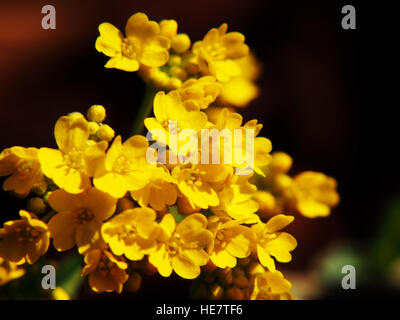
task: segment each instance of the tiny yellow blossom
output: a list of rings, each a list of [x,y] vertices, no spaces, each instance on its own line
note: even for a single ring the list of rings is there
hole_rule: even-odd
[[[124,254],[128,259],[134,261],[143,259],[144,255],[152,252],[155,248],[157,243],[156,240],[160,231],[158,225],[155,221],[156,215],[155,211],[149,208],[133,208],[125,211],[117,215],[107,222],[102,227],[102,235],[105,241],[110,247],[111,251],[116,255],[120,256]]]
[[[218,191],[219,187],[226,179],[230,173],[230,168],[224,165],[212,164],[207,165],[203,164],[199,164],[188,167],[184,167],[176,166],[172,171],[172,177],[176,179],[179,190],[189,201],[192,207],[197,206],[206,210],[209,206],[218,206],[220,202],[217,191]]]
[[[220,268],[224,268],[228,267],[232,268],[236,266],[237,258],[244,258],[250,255],[251,251],[251,246],[254,236],[251,229],[243,225],[242,226],[243,221],[237,220],[231,220],[228,218],[224,219],[214,216],[209,218],[209,229],[213,232],[214,238],[213,245],[209,247],[208,251],[212,262]]]
[[[171,205],[175,204],[177,197],[177,188],[175,182],[168,170],[163,167],[156,167],[149,171],[150,174],[148,182],[143,188],[136,190],[130,192],[132,198],[138,202],[142,206],[146,206],[150,205],[154,210],[161,211],[165,209],[167,205]]]
[[[260,263],[271,271],[275,271],[275,262],[271,256],[275,257],[276,260],[280,262],[289,262],[292,258],[290,252],[296,248],[297,242],[295,238],[286,232],[277,232],[289,224],[294,220],[294,217],[280,214],[271,218],[266,224],[260,223],[255,224],[251,228],[255,235],[256,241],[255,247]]]
[[[225,143],[225,139],[222,140],[220,144],[221,154],[223,159],[223,163],[231,163],[233,167],[242,168],[248,167],[260,175],[265,176],[265,175],[261,168],[269,164],[272,158],[270,154],[272,147],[271,141],[264,137],[257,137],[257,136],[262,128],[262,124],[257,123],[257,120],[251,120],[242,125],[243,118],[240,114],[230,111],[225,107],[218,115],[214,127],[220,131],[227,130],[231,131],[232,137],[234,137],[236,132],[240,129],[242,139],[240,143],[233,138],[229,145]],[[248,142],[246,140],[247,130],[252,131],[254,139],[253,142],[254,147],[252,156],[254,156],[254,165],[249,161],[246,147]],[[241,155],[245,153],[246,157],[241,164],[239,159],[235,159],[234,154],[238,153]],[[231,159],[225,159],[225,154],[226,150],[231,150],[230,155]]]
[[[81,113],[74,113],[67,116],[62,117],[56,122],[54,133],[59,150],[47,148],[41,148],[39,151],[39,160],[44,174],[51,179],[61,188],[70,193],[78,194],[90,186],[90,177],[92,177],[99,161],[102,157],[108,145],[107,141],[103,141],[96,143],[88,143],[89,133],[88,123]]]
[[[193,52],[198,60],[198,65],[201,71],[206,75],[210,74],[215,76],[218,81],[224,82],[229,81],[232,77],[239,76],[241,71],[239,65],[234,61],[249,54],[249,48],[244,42],[245,38],[241,33],[235,32],[231,32],[227,33],[227,24],[222,24],[218,29],[216,28],[211,29],[204,37],[202,41],[198,41],[193,44]]]
[[[47,252],[49,245],[49,233],[47,225],[41,221],[33,214],[21,209],[20,214],[21,220],[15,220],[4,222],[4,227],[0,229],[0,257],[14,263],[19,265],[27,262],[31,264],[35,263],[39,258],[41,256]]]
[[[82,271],[82,276],[89,276],[89,284],[93,291],[100,293],[103,292],[114,292],[121,293],[125,282],[127,281],[129,276],[126,272],[128,265],[122,258],[113,256],[108,250],[94,249],[86,253],[84,260],[86,264]]]
[[[328,216],[330,213],[330,209],[338,204],[339,200],[339,195],[336,190],[337,184],[335,179],[322,173],[310,171],[306,171],[299,174],[293,178],[296,202],[296,209],[303,215],[309,218],[322,217]]]
[[[144,122],[146,127],[149,131],[156,129],[163,130],[166,141],[160,141],[164,144],[169,145],[173,152],[177,152],[183,144],[178,142],[177,146],[172,146],[169,136],[171,131],[169,126],[172,125],[172,122],[176,122],[176,129],[174,129],[177,135],[182,129],[191,129],[198,132],[206,126],[207,122],[207,118],[206,114],[200,111],[188,111],[185,107],[178,91],[174,90],[166,94],[162,91],[157,93],[154,99],[154,107],[153,109],[155,117],[146,118]]]
[[[228,82],[223,83],[223,87],[222,92],[218,101],[225,105],[232,105],[236,107],[242,108],[247,106],[250,102],[259,96],[260,91],[258,87],[254,82],[258,77],[261,69],[260,63],[258,62],[253,54],[250,54],[236,60],[241,72],[240,76],[234,77]]]
[[[205,76],[198,79],[190,79],[184,82],[182,86],[178,90],[182,100],[183,104],[188,111],[193,110],[199,111],[201,109],[206,109],[211,103],[215,101],[218,96],[221,92],[222,88],[221,84],[216,81],[215,77],[211,76]]]
[[[158,23],[154,21],[150,21],[145,13],[137,13],[128,18],[125,29],[126,39],[123,35],[116,27],[109,23],[103,23],[99,25],[99,29],[100,35],[97,39],[95,45],[97,50],[110,57],[109,61],[105,65],[106,68],[115,68],[127,71],[136,71],[140,68],[140,64],[151,67],[158,67],[164,65],[168,60],[169,55],[168,50],[170,46],[170,41],[167,37],[160,35],[160,27]]]
[[[105,157],[103,157],[95,173],[93,181],[95,187],[107,193],[116,198],[120,198],[124,196],[127,191],[137,190],[143,188],[147,183],[150,173],[148,169],[152,166],[146,161],[146,155],[148,143],[145,137],[137,135],[128,139],[122,144],[120,135],[115,138]]]
[[[217,193],[220,200],[220,205],[211,208],[216,215],[229,215],[231,218],[241,220],[245,219],[254,221],[253,223],[258,221],[259,219],[255,212],[259,209],[258,203],[251,198],[257,190],[256,186],[251,184],[248,180],[250,176],[240,175],[235,175],[231,174],[230,178],[226,180],[225,186]]]
[[[0,155],[0,176],[5,176],[12,175],[6,179],[3,184],[3,188],[6,192],[11,190],[20,195],[25,196],[29,193],[32,188],[40,186],[43,180],[43,176],[38,158],[38,148],[25,148],[17,146],[3,150]]]
[[[205,216],[201,214],[193,214],[187,217],[177,225],[174,218],[171,214],[166,214],[161,221],[160,226],[162,231],[158,239],[159,243],[156,251],[150,254],[149,258],[149,262],[155,266],[160,274],[165,277],[170,276],[173,270],[181,277],[187,279],[193,279],[199,276],[200,272],[200,266],[206,265],[209,259],[208,255],[202,248],[211,244],[212,240],[212,233],[206,229],[207,224],[207,220]]]
[[[116,199],[103,192],[100,191],[95,188],[91,188],[80,194],[70,194],[60,189],[52,192],[48,199],[50,206],[58,213],[50,219],[48,225],[51,237],[53,238],[54,247],[59,251],[64,251],[70,249],[77,244],[80,254],[96,246],[101,246],[103,242],[100,233],[102,222],[107,219],[114,213],[116,206]]]
[[[254,277],[251,295],[250,300],[293,300],[294,298],[290,291],[292,286],[290,282],[284,278],[281,272],[277,271],[267,271],[262,274],[256,274]]]

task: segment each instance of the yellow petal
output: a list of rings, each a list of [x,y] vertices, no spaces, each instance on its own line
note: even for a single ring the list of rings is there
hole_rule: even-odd
[[[294,217],[292,216],[288,216],[280,214],[273,217],[267,222],[265,226],[266,230],[268,233],[272,233],[278,231],[282,229],[292,222],[294,219]]]
[[[268,268],[268,270],[273,271],[275,271],[275,263],[274,261],[264,248],[259,245],[257,245],[257,252],[258,258],[260,262],[263,266]]]
[[[121,50],[123,35],[116,27],[109,23],[101,23],[98,28],[101,35],[97,38],[95,46],[97,51],[101,52],[110,57],[114,57],[121,54]]]
[[[82,149],[86,147],[86,143],[89,136],[89,132],[88,123],[82,115],[78,113],[74,113],[73,115],[64,116],[58,119],[55,126],[54,133],[58,147],[64,152],[69,152],[73,148]]]
[[[237,262],[236,258],[231,255],[225,250],[218,250],[213,252],[210,256],[211,261],[217,266],[220,268],[227,268],[225,267],[233,268],[235,267]]]
[[[173,257],[172,262],[172,266],[175,272],[180,276],[185,279],[192,279],[197,278],[200,274],[200,267],[196,264],[195,264],[184,256],[182,255],[177,255]]]
[[[138,70],[139,68],[139,62],[136,60],[128,58],[124,56],[118,56],[108,60],[108,61],[105,65],[106,68],[114,68],[129,72],[133,72]]]
[[[52,217],[49,222],[48,225],[51,237],[53,238],[53,244],[55,248],[59,251],[64,251],[72,248],[75,244],[75,239],[76,223],[74,219],[76,217],[70,212],[61,212]]]

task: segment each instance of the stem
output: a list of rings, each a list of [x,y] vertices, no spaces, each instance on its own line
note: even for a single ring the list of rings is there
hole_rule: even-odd
[[[140,134],[143,132],[144,128],[144,119],[151,113],[153,105],[153,101],[156,93],[156,90],[150,86],[146,86],[146,88],[142,103],[134,120],[132,126],[131,131],[131,135]]]

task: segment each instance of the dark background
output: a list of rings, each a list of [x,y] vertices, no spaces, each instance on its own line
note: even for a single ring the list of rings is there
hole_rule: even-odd
[[[289,267],[298,271],[310,269],[314,255],[329,244],[350,239],[361,242],[370,240],[379,221],[379,209],[391,194],[397,190],[396,161],[380,152],[378,143],[389,144],[386,140],[382,142],[374,132],[382,133],[388,127],[379,125],[381,118],[373,113],[374,127],[362,119],[372,115],[365,110],[372,105],[371,91],[361,95],[363,84],[378,81],[370,74],[372,61],[368,55],[371,51],[377,34],[366,30],[369,17],[358,1],[221,1],[101,1],[0,1],[0,150],[14,145],[56,147],[52,130],[58,117],[73,111],[85,112],[91,104],[101,104],[107,107],[107,123],[126,139],[144,92],[144,84],[136,74],[102,67],[108,58],[95,50],[94,45],[98,33],[97,26],[106,20],[123,30],[128,16],[139,11],[145,12],[151,20],[174,19],[178,20],[179,32],[187,33],[193,42],[202,38],[209,29],[227,21],[230,31],[241,31],[246,37],[246,41],[263,65],[263,72],[258,82],[262,94],[246,108],[239,110],[246,121],[255,118],[265,125],[261,134],[271,139],[274,149],[288,152],[294,159],[293,173],[308,170],[321,171],[338,179],[341,202],[329,218],[308,220],[298,215],[289,230],[295,235],[299,243]],[[43,30],[41,26],[41,8],[46,4],[53,4],[57,11],[57,30]],[[0,220],[16,216],[21,204],[2,191],[0,195],[1,207]],[[341,8],[347,4],[355,5],[357,13],[357,30],[343,30],[341,26]],[[170,282],[150,281],[150,285],[141,293],[162,297],[170,286]],[[178,297],[186,297],[185,284],[180,281],[173,292]]]

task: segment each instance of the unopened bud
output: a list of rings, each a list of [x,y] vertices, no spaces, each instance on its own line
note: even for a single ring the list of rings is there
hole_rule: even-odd
[[[101,105],[92,105],[89,109],[87,115],[88,120],[100,123],[104,121],[106,117],[106,112],[105,108]]]
[[[137,272],[133,272],[129,278],[126,285],[126,289],[131,292],[135,292],[139,290],[141,285],[142,279],[141,275]]]
[[[293,161],[291,157],[287,154],[283,152],[274,152],[272,155],[272,160],[270,164],[270,167],[273,172],[282,173],[286,173],[291,168]]]
[[[105,124],[101,126],[100,127],[96,133],[97,137],[101,140],[106,140],[104,141],[110,142],[114,137],[115,133],[114,131],[109,125]]]
[[[191,41],[188,35],[183,33],[177,35],[172,39],[171,46],[174,51],[178,53],[182,53],[186,51],[190,48],[191,42]]]
[[[42,198],[36,197],[34,198],[29,199],[27,204],[28,210],[36,214],[43,214],[46,210],[46,205]]]

